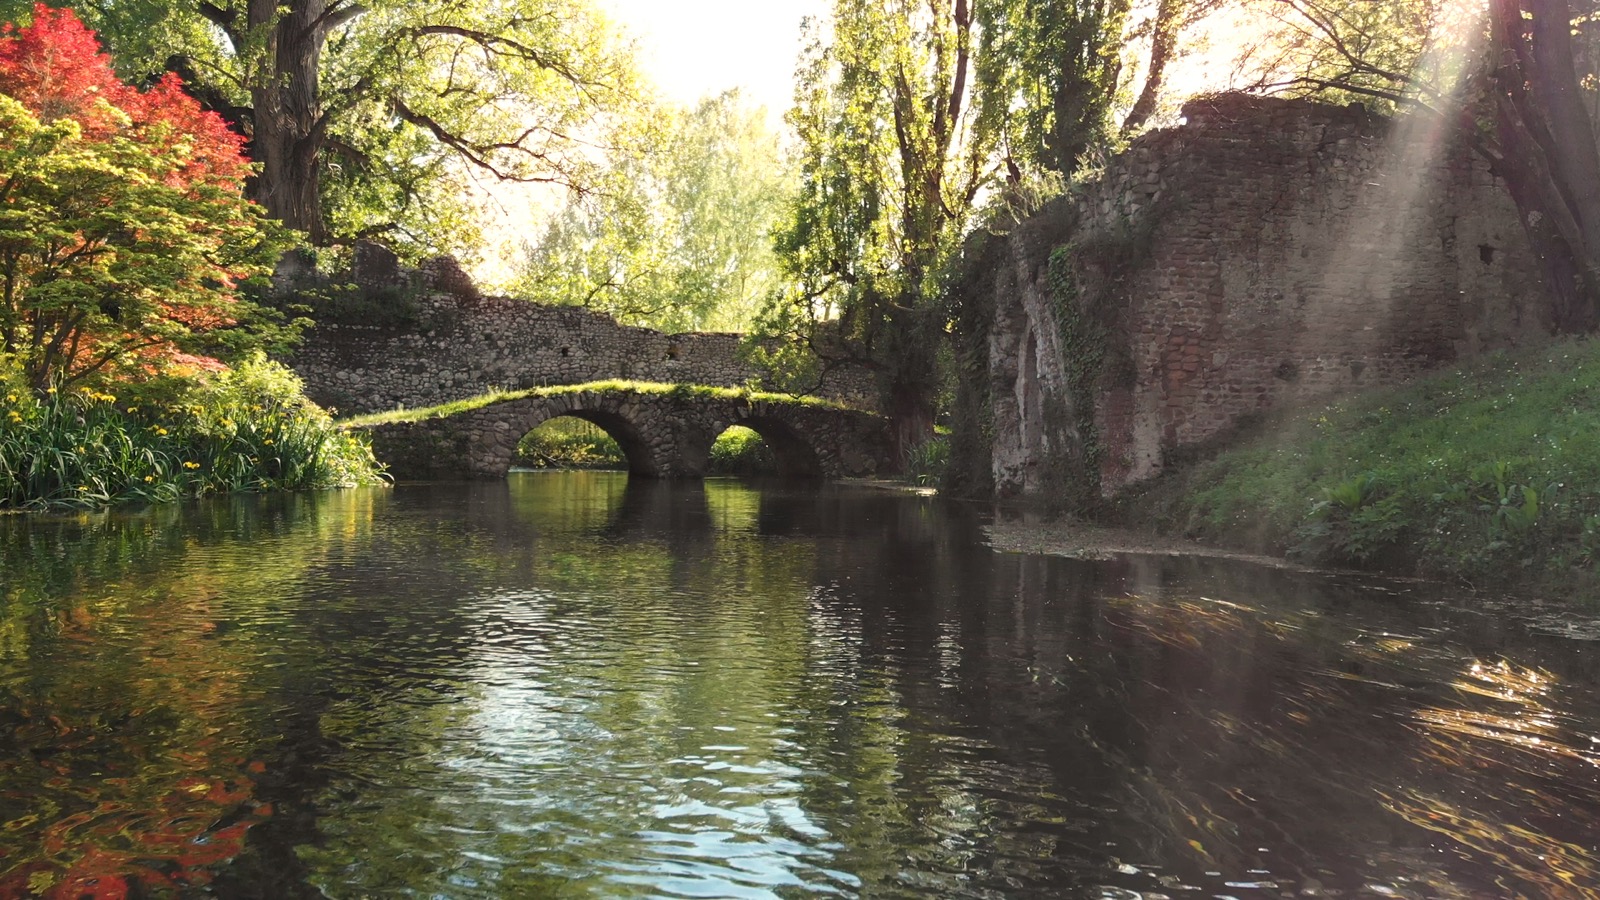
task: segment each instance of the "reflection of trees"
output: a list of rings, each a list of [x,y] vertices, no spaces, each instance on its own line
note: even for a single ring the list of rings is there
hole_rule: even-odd
[[[255,636],[278,614],[274,602],[370,517],[380,492],[350,492],[329,505],[290,496],[202,504],[185,512],[161,508],[148,513],[0,521],[0,643],[0,794],[8,821],[0,822],[0,896],[32,891],[113,896],[131,882],[149,891],[207,883],[216,864],[244,854],[247,832],[272,820],[275,809],[255,796],[256,782],[273,777],[250,745],[275,729],[272,696],[281,683],[260,669]],[[252,540],[251,551],[235,540],[241,534]]]
[[[1584,836],[1599,832],[1592,661],[1497,621],[1316,579],[1182,560],[1087,563],[992,554],[973,543],[969,524],[932,501],[830,486],[665,483],[589,472],[315,497],[259,498],[100,520],[0,521],[0,808],[20,796],[36,822],[0,832],[0,895],[42,870],[58,881],[84,864],[200,879],[221,866],[220,895],[267,893],[513,895],[650,893],[652,880],[676,876],[714,887],[798,885],[883,896],[1061,893],[1096,883],[1175,895],[1185,883],[1224,891],[1226,880],[1318,880],[1346,891],[1368,880],[1427,895],[1571,893],[1596,876]]]

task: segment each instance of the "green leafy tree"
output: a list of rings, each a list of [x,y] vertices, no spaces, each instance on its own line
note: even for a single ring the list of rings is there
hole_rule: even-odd
[[[286,243],[240,191],[249,167],[239,152],[238,140],[214,115],[203,113],[170,76],[145,93],[118,82],[90,32],[70,13],[39,7],[30,26],[0,33],[0,351],[19,361],[31,386],[40,391],[118,370],[151,370],[179,361],[205,365],[199,354],[248,347],[282,334],[237,292],[242,281],[267,272]]]
[[[321,243],[337,238],[388,233],[423,252],[457,248],[461,240],[449,233],[463,221],[448,210],[462,192],[447,186],[469,168],[508,181],[583,185],[594,169],[592,139],[598,117],[627,103],[633,79],[629,58],[606,19],[586,0],[428,0],[419,4],[394,0],[190,0],[117,2],[93,5],[86,13],[130,73],[172,70],[184,74],[190,90],[249,137],[249,156],[260,166],[251,191],[272,216]],[[14,21],[26,16],[16,0],[0,0],[0,16]]]
[[[902,457],[933,435],[938,353],[948,321],[938,280],[966,229],[979,193],[992,180],[997,128],[973,103],[977,23],[966,0],[943,6],[899,0],[835,0],[831,41],[814,40],[800,63],[792,122],[799,140],[800,192],[776,243],[787,281],[763,315],[763,331],[788,337],[789,360],[801,355],[827,365],[846,360],[877,371]]]
[[[1106,146],[1114,133],[1113,112],[1122,73],[1123,34],[1127,26],[1131,0],[998,0],[977,5],[983,40],[978,73],[986,111],[1005,122],[1006,145],[1014,166],[1053,171],[1069,177],[1080,168],[1091,148]],[[1179,16],[1172,3],[1163,6],[1168,32]]]
[[[784,212],[790,188],[789,171],[764,110],[745,107],[736,92],[728,92],[685,110],[660,110],[651,115],[647,138],[613,142],[644,147],[615,154],[592,192],[576,193],[531,246],[519,293],[539,302],[587,306],[613,314],[619,321],[673,331],[704,329],[744,330],[749,327],[761,300],[776,286],[777,268],[771,237]]]

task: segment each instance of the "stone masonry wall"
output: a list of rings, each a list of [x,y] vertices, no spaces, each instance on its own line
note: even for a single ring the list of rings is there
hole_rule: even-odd
[[[413,311],[404,325],[319,324],[288,361],[305,382],[309,397],[344,414],[426,407],[491,391],[616,379],[738,387],[761,379],[758,371],[739,357],[740,335],[728,333],[669,334],[619,324],[610,316],[580,308],[543,306],[509,298],[481,296],[451,259],[432,260],[417,274],[400,269],[382,248],[362,244],[357,251],[354,279],[365,290],[406,287]],[[816,393],[869,408],[875,404],[875,384],[864,371],[839,370],[831,373]]]
[[[1170,453],[1222,435],[1252,413],[1402,380],[1473,353],[1545,339],[1548,332],[1537,268],[1504,185],[1439,122],[1375,119],[1361,109],[1225,94],[1185,106],[1185,125],[1143,136],[1109,165],[1105,174],[1016,228],[1007,238],[1006,267],[994,280],[994,317],[989,350],[995,433],[992,462],[997,494],[1028,496],[1051,492],[1051,466],[1082,455],[1086,440],[1096,442],[1102,490],[1108,493],[1160,471]],[[1072,409],[1064,334],[1085,321],[1106,328],[1109,338],[1094,390],[1093,412]],[[1063,322],[1047,283],[1048,255],[1062,244],[1071,247],[1075,322]]]

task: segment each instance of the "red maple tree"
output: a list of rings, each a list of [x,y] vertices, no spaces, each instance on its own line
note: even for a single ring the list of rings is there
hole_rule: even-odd
[[[238,296],[240,281],[266,272],[284,245],[280,234],[242,194],[250,169],[240,136],[184,92],[180,79],[170,73],[144,92],[119,81],[93,33],[71,11],[38,4],[28,25],[0,27],[0,270],[9,274],[0,284],[0,350],[17,358],[38,390],[126,368],[136,360],[145,371],[185,358],[203,360],[223,333],[235,348],[270,330],[242,327],[261,311]]]

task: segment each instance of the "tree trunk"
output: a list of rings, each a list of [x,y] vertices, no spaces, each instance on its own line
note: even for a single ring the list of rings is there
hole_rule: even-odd
[[[1135,131],[1143,126],[1155,112],[1163,85],[1165,69],[1175,49],[1185,0],[1160,0],[1153,25],[1152,42],[1147,75],[1140,95],[1123,123],[1123,131],[1127,133]]]
[[[1571,33],[1572,15],[1567,0],[1492,0],[1491,23],[1497,57],[1497,129],[1502,149],[1496,166],[1506,180],[1530,241],[1541,260],[1553,295],[1553,324],[1560,333],[1588,332],[1600,324],[1600,178],[1600,150],[1588,112],[1582,101]]]
[[[1595,325],[1596,306],[1588,291],[1579,258],[1555,225],[1553,216],[1546,210],[1537,181],[1538,176],[1526,162],[1534,151],[1524,146],[1525,139],[1502,109],[1498,129],[1503,159],[1496,161],[1496,171],[1503,179],[1516,206],[1524,232],[1540,264],[1551,299],[1551,327],[1559,334],[1579,334],[1592,330]]]
[[[914,450],[934,437],[935,401],[931,384],[901,380],[892,385],[889,394],[890,403],[889,414],[895,459],[903,472]]]
[[[328,0],[293,0],[281,13],[274,0],[249,0],[249,29],[270,29],[266,53],[271,62],[264,77],[258,79],[251,91],[254,110],[254,155],[262,169],[256,183],[255,198],[271,215],[290,227],[306,232],[314,244],[325,244],[329,238],[321,207],[318,159],[324,143],[326,123],[323,118],[319,94],[320,55],[326,36],[323,18]]]

